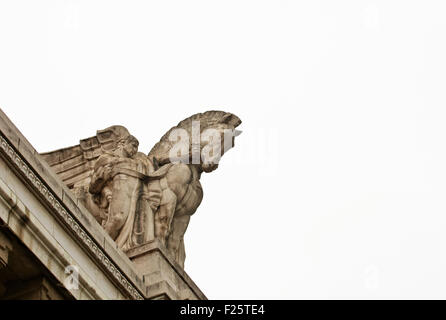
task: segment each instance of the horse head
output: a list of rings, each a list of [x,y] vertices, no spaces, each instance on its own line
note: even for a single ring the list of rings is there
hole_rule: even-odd
[[[206,111],[208,112],[196,114],[182,121],[176,126],[170,129],[153,148],[148,155],[157,162],[160,166],[168,163],[182,162],[188,164],[198,165],[202,172],[211,172],[217,169],[220,160],[224,153],[234,147],[235,143],[235,138],[242,132],[235,129],[241,124],[241,120],[234,114],[222,111]]]

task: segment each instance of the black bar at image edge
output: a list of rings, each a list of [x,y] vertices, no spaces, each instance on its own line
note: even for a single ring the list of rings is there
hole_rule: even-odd
[[[310,300],[274,300],[264,301],[248,300],[244,301],[216,300],[206,301],[0,301],[0,309],[3,313],[9,309],[15,317],[23,313],[33,315],[42,314],[49,317],[56,316],[60,319],[68,315],[83,320],[86,316],[91,317],[96,315],[101,318],[111,317],[126,320],[137,317],[146,320],[160,316],[164,319],[279,319],[291,319],[304,317],[330,319],[334,317],[361,319],[365,317],[400,317],[406,315],[414,317],[418,315],[424,318],[430,313],[435,314],[442,314],[446,306],[445,301],[379,300],[370,301],[326,300],[322,301]]]

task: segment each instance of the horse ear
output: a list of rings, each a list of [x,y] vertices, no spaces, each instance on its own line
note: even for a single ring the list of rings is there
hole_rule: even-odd
[[[226,113],[228,114],[224,115],[221,122],[235,127],[239,126],[241,124],[241,120],[238,117],[231,113]]]
[[[221,122],[227,124],[229,124],[232,118],[232,114],[228,113],[225,115],[224,115]]]

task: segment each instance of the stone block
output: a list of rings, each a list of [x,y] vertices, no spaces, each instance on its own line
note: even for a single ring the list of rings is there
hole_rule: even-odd
[[[182,299],[197,300],[206,300],[206,297],[187,275],[183,269],[175,262],[173,258],[169,256],[165,247],[158,239],[129,250],[126,253],[133,263],[138,273],[142,276],[147,287],[146,296],[147,299],[167,299],[178,300]]]

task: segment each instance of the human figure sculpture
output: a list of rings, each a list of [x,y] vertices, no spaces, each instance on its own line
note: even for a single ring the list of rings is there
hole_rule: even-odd
[[[148,195],[148,186],[147,181],[150,173],[154,171],[153,165],[147,156],[138,152],[139,141],[134,137],[124,133],[122,138],[118,142],[118,147],[114,152],[106,153],[99,157],[95,165],[94,170],[89,187],[89,191],[95,198],[96,202],[104,211],[102,225],[107,232],[116,242],[119,248],[126,250],[136,245],[145,239],[137,239],[138,234],[137,227],[144,227],[134,222],[150,220],[150,216],[153,215],[152,208],[158,208],[160,201],[160,196],[152,193],[150,197],[144,195]],[[135,218],[140,216],[139,220]]]

